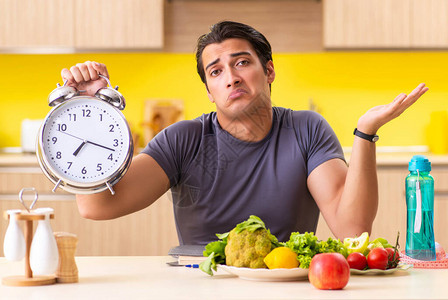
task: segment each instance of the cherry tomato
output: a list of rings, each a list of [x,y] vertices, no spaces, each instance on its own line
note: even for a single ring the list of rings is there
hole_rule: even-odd
[[[388,268],[395,268],[398,264],[399,260],[400,260],[398,251],[396,252],[395,253],[395,249],[391,248],[386,248],[386,250],[388,254]]]
[[[373,248],[369,253],[367,257],[367,261],[369,269],[377,269],[386,270],[388,265],[388,253],[386,249],[382,248]]]
[[[349,254],[347,258],[347,262],[349,263],[350,268],[360,270],[364,270],[367,266],[367,260],[365,256],[361,253],[357,252],[352,252],[354,253]]]

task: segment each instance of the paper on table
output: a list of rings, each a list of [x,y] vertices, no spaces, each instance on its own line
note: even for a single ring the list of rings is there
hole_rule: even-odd
[[[205,245],[182,245],[171,248],[167,254],[170,255],[174,257],[185,256],[198,256],[202,257],[203,256],[203,252],[205,249]]]
[[[179,245],[181,246],[174,247],[169,250],[168,254],[178,259],[176,264],[176,262],[171,263],[171,265],[191,265],[200,263],[207,258],[203,256],[203,252],[206,247],[203,245]]]
[[[196,256],[179,256],[178,259],[178,264],[181,265],[199,264],[207,258],[208,257],[200,256],[202,257]]]

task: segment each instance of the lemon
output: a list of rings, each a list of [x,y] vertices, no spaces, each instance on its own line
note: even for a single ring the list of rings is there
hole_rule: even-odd
[[[345,238],[344,241],[344,245],[347,249],[349,254],[354,252],[358,252],[363,253],[367,248],[369,244],[369,236],[368,232],[363,232],[359,237],[351,238]]]
[[[284,268],[290,269],[291,268],[295,268],[299,266],[299,262],[297,259],[297,254],[288,247],[279,247],[272,250],[264,259],[265,263],[269,269]]]

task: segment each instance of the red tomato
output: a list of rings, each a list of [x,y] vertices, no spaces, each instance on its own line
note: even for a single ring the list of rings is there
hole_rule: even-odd
[[[347,261],[350,267],[350,268],[354,269],[361,270],[365,269],[367,266],[367,260],[365,256],[361,253],[357,252],[352,252],[354,253],[349,254],[347,258]]]
[[[386,250],[388,254],[388,268],[394,268],[397,266],[400,259],[399,256],[399,251],[395,252],[395,249],[391,248],[386,248]]]
[[[322,253],[314,256],[311,261],[308,276],[310,281],[316,288],[321,289],[329,290],[342,289],[346,286],[349,280],[350,274],[350,269],[349,265],[347,261],[343,255],[339,253]]]
[[[386,270],[388,265],[388,253],[386,249],[382,248],[373,248],[369,253],[367,257],[367,259],[368,267],[372,269],[377,269]]]

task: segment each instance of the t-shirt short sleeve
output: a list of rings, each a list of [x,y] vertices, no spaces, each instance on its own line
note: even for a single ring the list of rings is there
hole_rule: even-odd
[[[293,121],[300,147],[302,147],[302,153],[304,153],[307,164],[307,176],[319,165],[331,159],[337,158],[341,159],[345,162],[343,151],[340,143],[335,133],[327,121],[318,113],[311,111],[293,111]]]
[[[280,241],[286,241],[292,232],[315,231],[319,216],[319,209],[307,187],[307,177],[317,166],[333,158],[344,159],[342,148],[329,124],[319,114],[309,111],[294,111],[274,106],[272,127],[270,132],[263,140],[251,143],[238,140],[220,127],[214,112],[194,120],[175,123],[162,131],[151,140],[143,151],[155,159],[165,172],[170,180],[174,214],[180,244],[205,244],[217,239],[215,234],[229,231],[237,224],[252,214],[260,217]]]
[[[184,120],[171,125],[160,132],[152,139],[141,152],[152,156],[161,167],[169,178],[171,187],[178,184],[189,165],[194,157],[200,143],[202,128],[201,122],[194,120]]]

